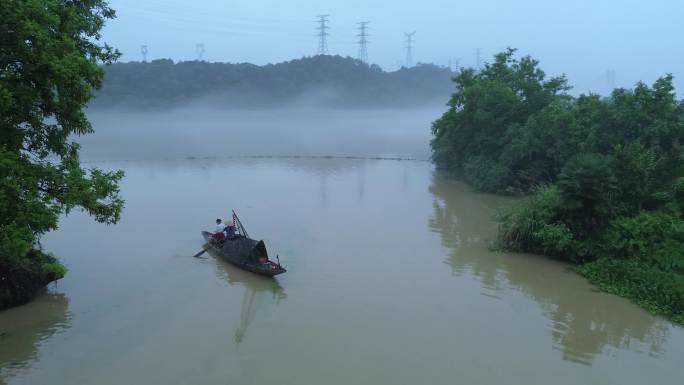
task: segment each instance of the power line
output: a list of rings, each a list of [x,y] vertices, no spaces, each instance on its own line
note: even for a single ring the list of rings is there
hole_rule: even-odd
[[[116,6],[117,11],[126,12],[126,17],[136,13],[145,12],[154,15],[178,15],[189,16],[190,19],[195,20],[199,19],[204,20],[208,18],[213,19],[217,22],[227,22],[233,25],[240,22],[253,23],[299,23],[302,19],[280,17],[276,18],[262,17],[263,16],[251,17],[241,16],[235,13],[233,9],[220,6],[212,7],[198,7],[192,2],[182,2],[174,3],[163,0],[146,0],[144,1],[133,2],[136,4],[120,4]]]
[[[359,34],[355,35],[360,38],[357,42],[359,45],[358,58],[359,60],[368,63],[367,43],[368,43],[367,37],[369,36],[367,32],[369,21],[357,22],[358,26]]]
[[[192,24],[197,20],[193,18],[180,16],[166,17],[155,14],[154,17],[139,13],[128,15],[129,19],[137,19],[145,23],[156,22],[163,22],[165,26],[172,27],[176,31],[187,31],[193,33],[200,31],[210,34],[229,34],[232,36],[257,37],[268,37],[275,33],[281,36],[294,37],[298,39],[310,39],[311,34],[298,32],[298,33],[289,32],[292,28],[287,31],[279,30],[269,31],[264,27],[260,25],[248,25],[244,27],[231,22],[230,25],[215,23]]]
[[[318,55],[328,55],[327,37],[331,35],[326,31],[331,28],[326,24],[329,22],[328,17],[331,15],[318,15],[317,17],[318,27],[316,28],[319,32],[318,33],[319,40],[318,49]]]
[[[199,62],[203,60],[203,56],[205,51],[205,47],[203,43],[199,43],[197,44],[196,45],[196,51]]]
[[[404,33],[406,38],[406,67],[409,68],[413,66],[413,36],[414,36],[416,32],[414,31],[410,33]]]
[[[143,62],[146,62],[147,60],[148,49],[147,45],[141,45],[141,52],[143,60]]]

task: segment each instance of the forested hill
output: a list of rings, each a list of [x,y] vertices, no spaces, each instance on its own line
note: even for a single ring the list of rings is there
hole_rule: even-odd
[[[181,106],[188,103],[199,102],[225,107],[251,108],[276,107],[300,103],[335,107],[370,108],[418,106],[446,102],[453,88],[451,69],[430,64],[423,64],[387,73],[376,65],[369,65],[352,58],[326,55],[303,58],[286,62],[261,66],[247,63],[212,63],[201,61],[174,62],[166,59],[143,62],[116,63],[105,67],[105,80],[91,107],[96,108],[165,108]]]

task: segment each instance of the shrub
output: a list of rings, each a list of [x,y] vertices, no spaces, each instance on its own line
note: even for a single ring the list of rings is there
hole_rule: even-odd
[[[25,263],[20,266],[9,264],[0,259],[0,309],[25,303],[29,301],[36,292],[40,288],[55,280],[62,278],[66,273],[67,269],[57,260],[51,255],[45,254],[38,250],[31,250],[24,259]]]
[[[503,165],[495,161],[483,156],[478,156],[469,159],[465,164],[464,169],[464,176],[467,181],[481,191],[490,192],[501,192],[509,185],[512,175],[511,171]]]
[[[684,221],[676,214],[668,212],[654,212],[642,211],[639,215],[632,217],[625,217],[614,220],[610,225],[604,237],[602,254],[607,257],[619,259],[636,259],[642,262],[667,270],[674,270],[684,273]]]
[[[58,261],[54,260],[56,261],[45,263],[42,265],[42,269],[47,279],[51,281],[60,279],[64,277],[68,271],[66,267]]]
[[[675,98],[672,75],[663,76],[650,86],[640,82],[631,89],[615,89],[608,98],[592,95],[571,96],[566,94],[567,86],[563,77],[546,80],[536,61],[526,58],[516,61],[509,50],[496,56],[495,62],[481,71],[463,70],[455,79],[457,88],[449,104],[449,111],[433,124],[433,158],[441,168],[460,171],[468,182],[481,191],[494,192],[532,192],[531,197],[500,213],[498,244],[504,249],[544,254],[586,264],[580,268],[582,272],[607,290],[632,298],[652,310],[682,319],[684,284],[684,116],[684,103]]]
[[[557,184],[562,198],[562,207],[565,217],[572,222],[576,222],[583,230],[593,231],[602,226],[604,221],[612,216],[616,210],[614,199],[617,189],[617,181],[610,167],[610,159],[605,155],[593,154],[580,154],[569,160],[560,173]]]
[[[573,235],[566,225],[561,223],[556,223],[552,224],[544,224],[539,230],[534,233],[534,237],[543,251],[541,252],[548,255],[567,258],[573,255],[573,251],[577,248]]]
[[[555,185],[539,186],[531,196],[520,203],[506,209],[499,213],[498,218],[499,223],[498,242],[502,248],[510,250],[533,250],[537,252],[541,252],[543,248],[538,243],[539,238],[538,233],[542,228],[556,220],[561,200],[560,193],[558,189]]]
[[[636,259],[629,260],[609,258],[603,258],[596,261],[582,265],[577,268],[578,272],[605,291],[629,298],[653,313],[668,316],[677,322],[684,323],[684,279],[681,274],[663,270],[655,266]]]

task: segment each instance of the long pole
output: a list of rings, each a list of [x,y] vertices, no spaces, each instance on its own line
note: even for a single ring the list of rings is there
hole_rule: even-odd
[[[232,211],[234,219],[237,223],[236,224],[240,230],[243,236],[245,236],[246,238],[250,238],[249,237],[244,227],[236,214],[234,210]]]

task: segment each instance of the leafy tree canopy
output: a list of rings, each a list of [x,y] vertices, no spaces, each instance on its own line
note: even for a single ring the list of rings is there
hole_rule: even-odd
[[[514,163],[526,161],[523,159],[511,159],[508,164],[497,159],[511,146],[521,147],[523,145],[514,143],[518,138],[520,128],[526,124],[530,118],[553,103],[560,103],[569,87],[564,77],[553,77],[548,79],[543,71],[539,69],[537,61],[528,56],[518,59],[514,57],[515,49],[509,49],[494,56],[494,62],[487,65],[480,71],[465,67],[454,79],[456,89],[449,103],[449,110],[439,119],[433,123],[432,130],[434,137],[432,141],[433,157],[438,165],[461,174],[465,173],[466,178],[482,189],[492,191],[506,189],[510,184],[525,183],[524,176],[519,175],[511,179]],[[473,167],[473,160],[478,164],[484,164],[484,167]]]
[[[413,67],[390,72],[383,71],[380,67],[347,57],[324,55],[319,55],[279,63],[260,66],[248,63],[221,63],[201,61],[184,61],[175,63],[168,59],[159,59],[148,62],[138,62],[116,63],[106,68],[104,84],[91,105],[97,108],[172,108],[192,102],[200,102],[221,107],[275,107],[301,102],[334,107],[351,107],[358,108],[383,107],[392,108],[440,103],[451,91],[449,80],[453,73],[449,68],[428,64],[419,64]]]
[[[651,310],[684,322],[684,205],[684,103],[676,99],[671,74],[662,77],[649,86],[640,82],[631,89],[618,88],[606,99],[595,95],[582,95],[576,98],[566,95],[568,85],[563,77],[546,79],[537,62],[528,57],[516,60],[511,49],[495,56],[495,62],[479,72],[466,68],[455,78],[456,90],[444,115],[433,124],[433,158],[439,167],[461,175],[478,189],[493,192],[533,193],[530,197],[500,214],[499,242],[503,248],[544,254],[584,264],[578,270],[606,290],[632,298]]]
[[[123,172],[81,168],[77,146],[72,137],[93,132],[83,109],[103,80],[103,70],[99,64],[109,64],[119,56],[118,52],[100,41],[100,32],[106,20],[114,17],[114,12],[105,1],[33,0],[5,0],[0,8],[0,272],[5,298],[23,295],[20,291],[27,288],[17,287],[18,277],[32,272],[37,274],[34,280],[54,279],[56,274],[49,277],[41,276],[44,267],[55,262],[40,253],[38,242],[41,234],[57,228],[59,215],[81,207],[101,223],[116,223],[123,206],[116,183],[123,177]],[[0,307],[4,295],[0,291]]]

